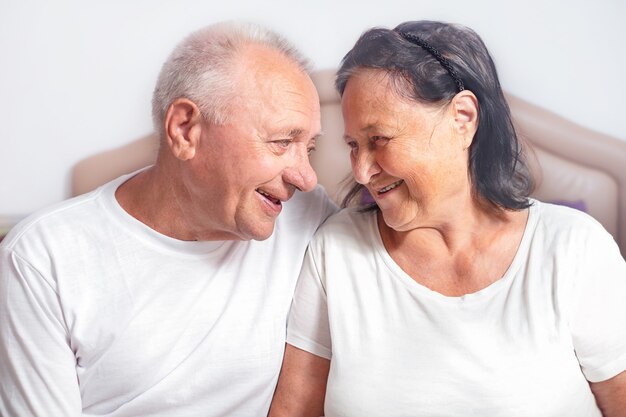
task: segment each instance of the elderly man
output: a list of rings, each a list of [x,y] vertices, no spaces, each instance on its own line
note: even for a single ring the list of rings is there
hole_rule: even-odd
[[[176,48],[161,70],[153,98],[153,116],[161,142],[156,164],[111,182],[90,193],[62,203],[23,221],[0,245],[0,415],[4,416],[261,416],[267,413],[283,357],[286,319],[305,248],[316,227],[337,208],[318,186],[308,159],[321,129],[318,96],[306,70],[306,63],[290,45],[275,34],[251,25],[219,24],[194,33]]]

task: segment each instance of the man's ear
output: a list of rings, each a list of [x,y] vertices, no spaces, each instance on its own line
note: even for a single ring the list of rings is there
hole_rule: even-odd
[[[465,90],[458,93],[452,100],[451,107],[454,119],[454,129],[462,140],[463,149],[467,149],[471,145],[474,135],[478,127],[478,101],[475,95],[470,90]]]
[[[202,128],[202,122],[203,118],[199,109],[195,103],[185,98],[180,98],[173,101],[170,105],[165,116],[164,124],[166,140],[169,147],[174,156],[181,160],[188,160],[194,157],[199,146]]]

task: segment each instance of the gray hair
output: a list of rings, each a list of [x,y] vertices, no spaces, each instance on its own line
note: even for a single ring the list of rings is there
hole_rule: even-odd
[[[187,98],[196,104],[206,121],[216,124],[228,123],[228,107],[231,101],[236,95],[235,83],[233,67],[241,50],[250,45],[260,45],[274,49],[293,61],[301,70],[308,73],[311,69],[308,60],[301,55],[294,46],[279,34],[255,24],[249,23],[222,22],[207,27],[192,33],[177,46],[163,65],[153,93],[152,104],[153,122],[158,133],[162,138],[164,117],[171,103],[178,98]]]

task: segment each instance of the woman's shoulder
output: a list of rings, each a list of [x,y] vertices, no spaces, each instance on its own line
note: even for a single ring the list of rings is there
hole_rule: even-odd
[[[533,200],[533,209],[537,211],[538,215],[539,221],[552,227],[565,228],[567,229],[576,228],[596,230],[604,230],[604,227],[596,219],[579,207],[574,207],[562,204],[551,203]]]
[[[566,246],[578,243],[586,247],[592,242],[596,243],[598,242],[613,243],[614,239],[601,223],[589,214],[577,208],[570,207],[565,205],[542,202],[534,200],[532,209],[536,214],[538,230],[543,231],[543,236],[551,241],[560,242]]]

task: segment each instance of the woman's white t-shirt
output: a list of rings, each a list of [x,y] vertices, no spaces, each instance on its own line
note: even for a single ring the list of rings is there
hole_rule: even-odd
[[[287,342],[297,347],[331,360],[325,407],[326,416],[362,417],[417,416],[538,417],[549,416],[588,417],[601,415],[588,383],[606,380],[626,370],[626,263],[612,237],[590,216],[572,209],[534,201],[519,249],[509,269],[501,279],[478,292],[458,297],[444,296],[417,283],[396,264],[385,250],[378,230],[375,212],[364,213],[351,209],[340,212],[322,226],[310,244],[291,309]]]

